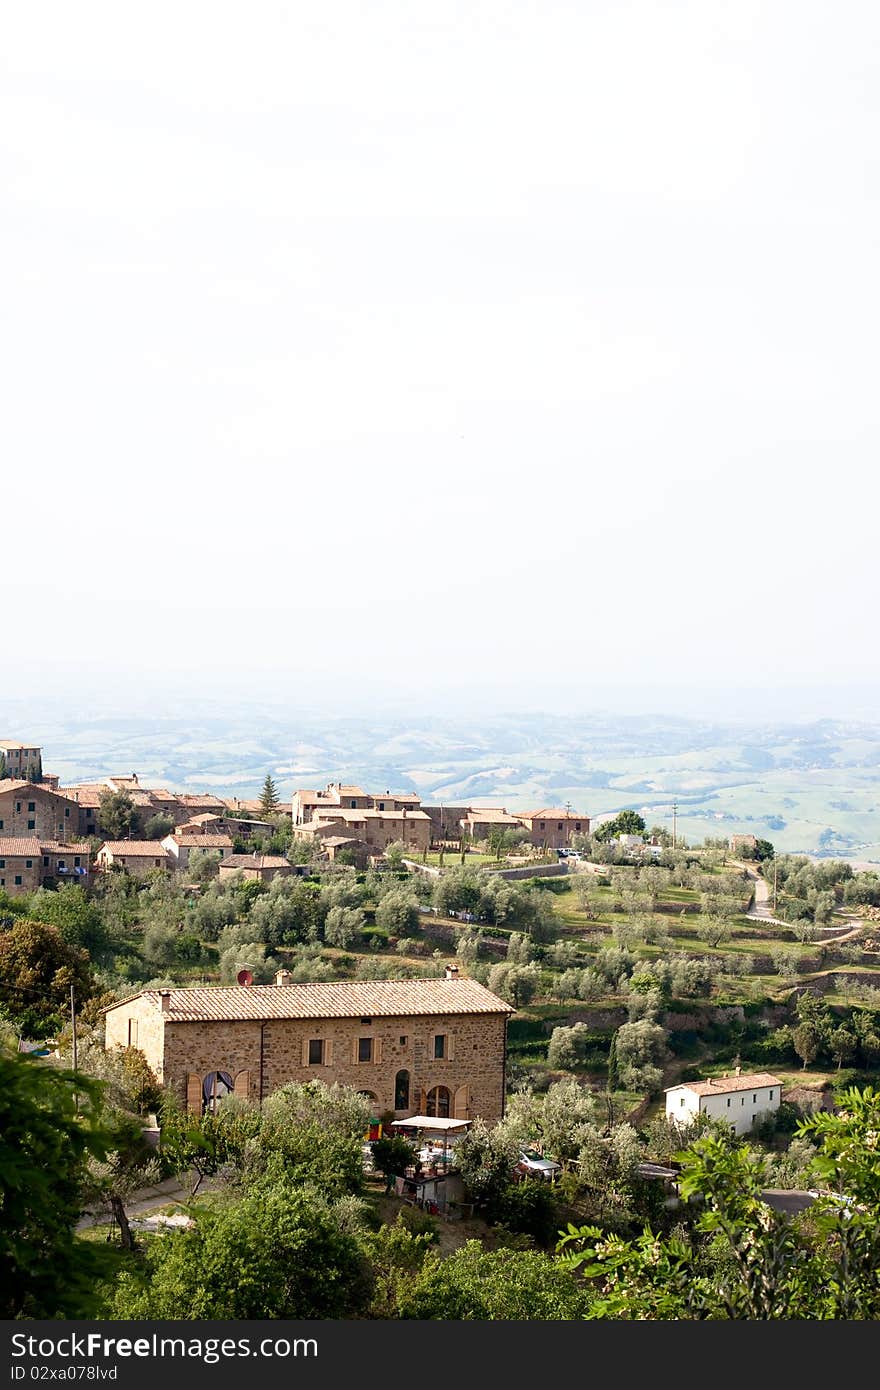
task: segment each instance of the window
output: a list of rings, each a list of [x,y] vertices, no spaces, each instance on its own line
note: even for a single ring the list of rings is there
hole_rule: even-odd
[[[5,864],[5,859],[0,859],[0,869],[5,869],[6,865]]]
[[[28,812],[35,812],[35,802],[31,801],[33,802],[28,802],[28,807],[27,805]]]
[[[730,1108],[731,1104],[731,1102],[730,1098],[727,1098],[727,1108]]]
[[[558,823],[557,827],[558,831],[562,831],[563,827],[562,823]]]
[[[138,1020],[134,1019],[128,1019],[128,1047],[138,1046]]]
[[[362,1016],[360,1020],[362,1024],[367,1026],[371,1025],[373,1020],[371,1016]]]
[[[741,1106],[744,1106],[744,1098],[745,1097],[741,1098]]]
[[[406,1048],[408,1041],[407,1035],[400,1035],[399,1040],[399,1045]]]
[[[69,818],[70,814],[70,808],[65,808],[65,812],[64,813],[66,818]]]
[[[448,1088],[441,1085],[433,1088],[428,1092],[426,1102],[427,1116],[441,1118],[449,1118],[451,1098]]]
[[[579,832],[581,831],[581,823],[577,821],[575,825],[575,829],[578,833]]]
[[[774,1094],[773,1090],[770,1090],[769,1095],[769,1099],[772,1101],[774,1097]]]
[[[543,830],[547,827],[546,826],[544,822],[541,822],[539,827],[541,829],[539,830]]]
[[[373,1055],[373,1039],[370,1037],[362,1037],[358,1039],[358,1048],[357,1059],[359,1063],[368,1063],[372,1061]]]
[[[17,800],[16,805],[16,812],[19,813],[21,812],[21,802]]]
[[[685,1098],[681,1096],[680,1101],[680,1107],[684,1107],[685,1103]]]
[[[4,820],[0,818],[0,829],[1,831],[4,827]]]
[[[443,1059],[446,1055],[446,1035],[434,1035],[433,1048],[433,1056],[435,1060]]]
[[[48,867],[49,863],[49,856],[44,854],[43,859],[43,863],[44,867]]]
[[[33,819],[28,819],[27,824],[27,829],[31,830],[35,829],[35,819],[31,818]]]
[[[5,886],[5,881],[6,883],[5,877],[0,877],[0,887]]]
[[[755,1094],[753,1094],[753,1104],[755,1104],[757,1100],[757,1095]]]
[[[25,868],[29,869],[33,867],[33,862],[31,859],[27,859],[25,863]]]
[[[81,867],[81,859],[79,856],[75,856],[74,861],[74,867]]]
[[[86,808],[86,816],[88,820],[93,817],[93,808]]]
[[[410,1104],[410,1079],[408,1070],[402,1070],[397,1073],[395,1080],[395,1093],[394,1108],[397,1110],[404,1110],[409,1108]]]
[[[22,876],[17,874],[14,878],[15,885],[20,886],[22,883]]]
[[[310,1039],[308,1046],[308,1065],[322,1065],[324,1058],[324,1044],[322,1039]]]

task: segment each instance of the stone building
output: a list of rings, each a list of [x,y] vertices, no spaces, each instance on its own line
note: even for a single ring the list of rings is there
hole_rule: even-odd
[[[362,841],[372,853],[380,854],[392,843],[402,843],[410,854],[420,854],[429,848],[431,841],[431,823],[429,817],[421,810],[380,811],[372,808],[327,807],[314,811],[310,820],[300,825],[293,825],[294,837],[305,839],[328,834],[343,835]]]
[[[169,869],[175,866],[175,862],[169,857],[161,841],[146,841],[126,840],[115,842],[104,841],[95,857],[95,869],[102,872],[117,868],[121,868],[133,876],[141,877],[156,868]]]
[[[449,967],[446,979],[290,984],[288,972],[279,970],[275,986],[223,986],[148,990],[106,1009],[105,1048],[138,1046],[161,1083],[173,1091],[195,1113],[230,1091],[257,1102],[287,1083],[315,1080],[350,1085],[370,1098],[377,1113],[393,1112],[397,1119],[419,1113],[445,1118],[500,1120],[504,1111],[506,1026],[511,1007],[474,980],[457,978],[457,967]]]
[[[527,812],[517,813],[519,819],[529,832],[530,841],[533,845],[546,849],[552,849],[569,847],[573,836],[590,833],[590,817],[566,809],[548,808]]]
[[[5,777],[12,779],[31,780],[38,781],[42,779],[42,748],[5,739],[0,739],[0,756],[5,762]]]
[[[8,778],[0,781],[0,835],[16,837],[21,836],[63,842],[79,834],[79,810],[77,803],[59,791],[42,784],[24,780]]]
[[[228,854],[221,862],[219,869],[219,878],[222,882],[239,874],[243,880],[255,880],[269,882],[277,876],[287,877],[307,875],[307,868],[303,865],[294,865],[282,855],[265,855],[255,852],[250,854],[246,853]]]
[[[5,837],[0,835],[0,886],[11,898],[36,891],[40,887],[54,887],[66,882],[75,882],[87,887],[90,882],[90,855],[87,843],[62,843],[55,841],[42,841],[33,836]]]

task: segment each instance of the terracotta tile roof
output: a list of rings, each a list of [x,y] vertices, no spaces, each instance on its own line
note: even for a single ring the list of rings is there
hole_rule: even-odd
[[[665,1088],[666,1092],[681,1089],[686,1089],[699,1096],[718,1095],[769,1087],[782,1087],[782,1081],[775,1075],[768,1073],[757,1073],[734,1076],[713,1078],[707,1081],[683,1083],[673,1087]]]
[[[100,847],[98,852],[105,850],[109,851],[114,857],[156,857],[167,860],[167,853],[162,843],[157,841],[142,841],[132,840],[117,842],[104,842]]]
[[[97,808],[100,804],[101,794],[111,790],[102,784],[80,784],[61,788],[59,788],[59,792],[70,799],[78,802],[81,806]]]
[[[0,739],[0,750],[8,751],[19,750],[35,746],[31,744],[23,744],[19,742],[4,739]]]
[[[270,855],[257,855],[242,853],[228,856],[223,860],[222,865],[223,869],[242,869],[246,868],[277,869],[290,869],[294,866],[284,856]]]
[[[205,794],[180,794],[175,799],[179,801],[182,805],[196,809],[210,809],[219,805],[221,806],[226,805],[222,797]]]
[[[181,833],[175,831],[164,838],[173,840],[181,847],[190,848],[217,849],[232,848],[232,839],[228,835],[200,832]]]
[[[358,796],[362,797],[367,795],[362,788],[356,785],[342,784],[336,788],[337,793],[341,795]]]
[[[88,861],[91,856],[88,842],[74,842],[40,841],[41,853],[48,854],[65,854],[69,856],[80,856]]]
[[[377,1017],[407,1017],[415,1015],[482,1014],[510,1014],[514,1009],[475,981],[468,979],[434,979],[255,986],[227,986],[180,988],[169,990],[170,1008],[165,1017],[169,1022],[189,1022],[303,1018],[307,1019]],[[142,995],[157,1009],[161,1008],[160,991],[147,990]],[[122,1007],[132,1001],[132,997],[110,1008]]]
[[[39,857],[42,852],[39,840],[34,837],[6,837],[0,839],[0,857],[25,857],[32,858]]]
[[[27,790],[31,793],[37,793],[58,798],[70,800],[65,791],[60,790],[41,783],[34,783],[28,780],[7,778],[0,781],[0,795],[11,792]]]
[[[567,811],[562,808],[544,808],[546,809],[535,810],[518,813],[520,819],[530,820],[539,819],[572,820],[582,821],[590,819],[587,815],[573,811]]]
[[[518,818],[504,811],[491,808],[471,808],[466,819],[476,823],[515,825],[520,823]]]

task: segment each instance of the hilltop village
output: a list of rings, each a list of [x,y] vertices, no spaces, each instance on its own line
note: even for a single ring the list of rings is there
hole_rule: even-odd
[[[633,806],[599,820],[570,806],[533,809],[423,804],[417,796],[334,781],[281,799],[271,773],[255,799],[144,786],[136,772],[68,786],[43,768],[43,749],[7,740],[0,745],[0,1022],[7,1068],[26,1063],[47,1094],[72,1068],[99,1086],[117,1157],[82,1169],[80,1212],[68,1230],[73,1254],[92,1228],[120,1241],[124,1266],[71,1309],[111,1316],[177,1316],[164,1261],[180,1240],[199,1282],[198,1203],[220,1203],[221,1222],[262,1221],[278,1201],[327,1233],[351,1242],[351,1268],[309,1301],[290,1287],[277,1306],[239,1292],[209,1306],[244,1316],[456,1316],[451,1305],[480,1317],[587,1316],[597,1288],[574,1274],[582,1255],[601,1262],[604,1238],[632,1239],[650,1222],[661,1240],[694,1231],[687,1176],[708,1184],[706,1138],[721,1145],[732,1195],[748,1180],[773,1220],[804,1219],[827,1199],[814,1167],[825,1122],[849,1123],[880,1070],[880,879],[845,863],[777,855],[772,844],[748,834],[688,846],[668,824],[647,825]],[[711,1306],[712,1257],[697,1243],[694,1277],[670,1295],[681,1318]],[[528,1308],[511,1293],[513,1268],[537,1290]],[[373,1271],[363,1287],[351,1272],[365,1263]],[[628,1288],[650,1311],[654,1294]]]

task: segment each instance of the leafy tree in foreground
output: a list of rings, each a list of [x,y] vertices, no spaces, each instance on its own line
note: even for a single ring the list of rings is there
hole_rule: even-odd
[[[0,998],[10,1018],[18,1029],[34,1037],[44,1037],[60,1029],[69,1017],[70,989],[73,984],[77,1007],[94,993],[87,952],[65,942],[57,927],[19,917],[9,929],[0,931]]]
[[[813,1168],[831,1187],[830,1193],[799,1218],[774,1211],[760,1197],[768,1177],[764,1158],[727,1134],[713,1133],[698,1139],[682,1157],[681,1196],[703,1203],[694,1232],[705,1240],[658,1236],[648,1229],[634,1242],[605,1234],[597,1227],[570,1227],[560,1243],[571,1267],[591,1281],[598,1295],[588,1316],[619,1319],[877,1319],[880,1311],[880,1092],[870,1087],[861,1092],[852,1087],[840,1096],[840,1113],[819,1112],[801,1124],[796,1135],[818,1138],[821,1144]]]
[[[353,1317],[366,1307],[372,1291],[368,1268],[355,1237],[344,1231],[331,1205],[319,1190],[301,1187],[274,1173],[240,1200],[197,1211],[196,1225],[185,1231],[166,1235],[151,1244],[141,1271],[121,1275],[113,1304],[114,1318],[155,1319],[255,1319],[278,1318],[315,1319]]]
[[[406,1319],[493,1320],[571,1320],[587,1316],[592,1295],[560,1262],[539,1252],[508,1249],[486,1252],[478,1241],[472,1240],[444,1260],[432,1251],[426,1257],[420,1271],[400,1293],[397,1316]]]
[[[81,1212],[80,1188],[89,1158],[103,1159],[109,1142],[98,1118],[100,1090],[96,1082],[0,1047],[0,1317],[50,1318],[88,1316],[92,1286],[101,1266],[100,1251],[76,1239],[75,1226]]]

